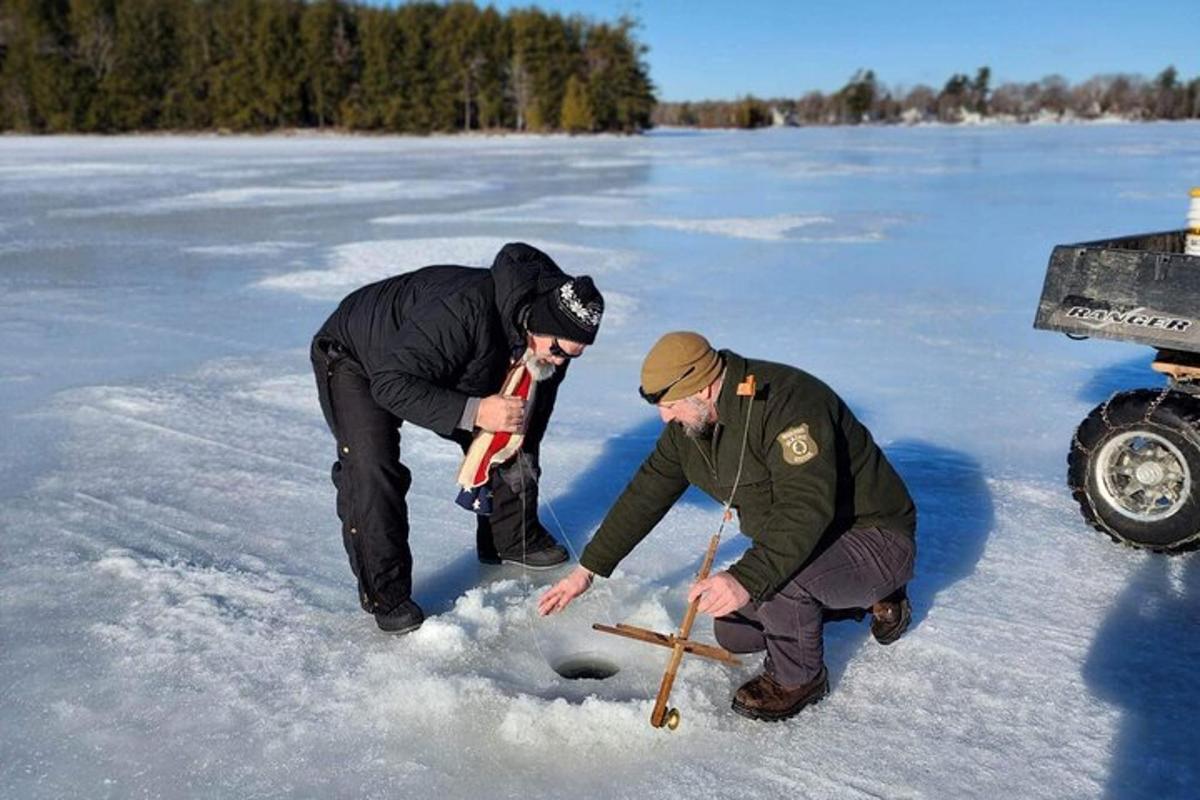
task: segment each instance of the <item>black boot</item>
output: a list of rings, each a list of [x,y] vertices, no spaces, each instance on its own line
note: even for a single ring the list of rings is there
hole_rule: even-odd
[[[548,570],[565,563],[569,560],[568,551],[552,540],[549,544],[539,546],[535,549],[526,549],[520,552],[500,554],[498,558],[499,563],[517,564],[533,570]]]
[[[569,558],[568,552],[538,523],[534,523],[523,543],[510,544],[502,549],[492,540],[490,526],[486,526],[487,534],[481,532],[477,537],[477,553],[481,563],[490,564],[506,563],[520,565],[532,570],[544,570],[553,568],[567,562]]]
[[[484,563],[497,564],[504,563],[520,565],[533,570],[548,570],[565,563],[570,559],[567,550],[556,542],[551,536],[538,526],[538,531],[521,546],[505,551],[486,556],[481,551],[479,560]]]
[[[404,634],[415,630],[421,626],[425,618],[422,609],[413,601],[407,600],[385,613],[375,613],[374,617],[380,630],[386,633],[397,635]]]

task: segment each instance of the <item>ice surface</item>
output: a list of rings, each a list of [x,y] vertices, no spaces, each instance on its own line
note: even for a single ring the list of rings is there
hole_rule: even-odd
[[[1062,481],[1073,426],[1115,389],[1159,385],[1147,350],[1109,342],[1078,343],[1030,329],[1051,245],[1181,226],[1200,165],[1200,128],[1159,124],[1097,127],[849,129],[654,134],[641,138],[495,137],[460,138],[182,137],[0,139],[0,526],[0,797],[756,797],[1194,798],[1200,777],[1192,746],[1200,699],[1193,673],[1200,656],[1200,563],[1195,555],[1169,559],[1122,550],[1085,528]],[[739,352],[802,365],[835,386],[872,429],[908,482],[921,510],[914,629],[892,648],[875,646],[862,623],[827,626],[831,697],[786,724],[754,725],[729,711],[729,694],[758,669],[686,660],[673,696],[684,723],[673,735],[646,724],[666,652],[591,632],[593,620],[671,630],[684,612],[684,592],[720,510],[690,494],[619,569],[560,617],[537,619],[534,598],[556,575],[480,566],[473,557],[472,518],[453,504],[458,449],[408,425],[401,446],[415,477],[411,498],[416,596],[432,615],[420,631],[397,640],[380,635],[359,608],[338,532],[328,471],[333,455],[307,365],[307,339],[343,295],[362,283],[430,262],[488,264],[501,244],[516,239],[541,245],[572,272],[594,274],[610,305],[599,339],[565,382],[543,454],[543,521],[578,551],[653,441],[661,424],[635,393],[640,356],[663,331],[693,327]],[[564,681],[552,666],[585,655],[621,666],[607,681]],[[717,560],[735,560],[745,540],[729,535]]]
[[[397,263],[414,264],[459,264],[482,267],[490,266],[497,252],[509,239],[493,237],[449,237],[363,241],[339,246],[333,249],[320,268],[286,272],[263,279],[258,285],[262,287],[293,292],[309,298],[335,300],[361,285],[379,280],[393,274]],[[567,268],[574,264],[586,265],[586,270],[595,277],[629,264],[635,260],[632,254],[602,250],[559,242],[549,242],[534,238],[526,237],[530,244],[555,253],[556,258]]]
[[[883,230],[895,221],[888,218],[840,220],[821,214],[778,214],[756,217],[655,217],[654,199],[662,200],[662,195],[647,195],[641,203],[637,194],[614,194],[610,192],[596,196],[566,195],[541,199],[513,207],[497,207],[456,214],[418,214],[386,216],[373,219],[375,223],[386,225],[421,225],[460,223],[469,218],[473,222],[505,225],[566,225],[604,228],[645,227],[764,241],[838,242],[843,243],[876,241],[883,238]]]

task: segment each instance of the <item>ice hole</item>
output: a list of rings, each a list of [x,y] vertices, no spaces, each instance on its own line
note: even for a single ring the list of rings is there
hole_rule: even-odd
[[[565,656],[554,662],[552,666],[559,675],[568,680],[604,680],[611,677],[620,671],[619,666],[609,660],[592,653],[581,653]]]

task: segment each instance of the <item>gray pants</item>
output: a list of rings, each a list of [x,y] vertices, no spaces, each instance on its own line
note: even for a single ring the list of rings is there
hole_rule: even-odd
[[[762,602],[752,601],[733,614],[714,620],[714,632],[718,642],[734,653],[767,652],[765,671],[785,687],[794,688],[813,680],[823,668],[822,612],[825,608],[842,609],[867,608],[906,584],[912,577],[916,544],[910,536],[880,528],[860,528],[847,531],[801,570],[771,598]]]

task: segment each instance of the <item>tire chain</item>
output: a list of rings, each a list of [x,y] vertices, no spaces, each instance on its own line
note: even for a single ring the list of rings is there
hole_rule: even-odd
[[[1153,415],[1173,390],[1173,386],[1168,383],[1148,406],[1142,418],[1142,423],[1148,423]],[[1112,430],[1114,426],[1108,415],[1110,405],[1115,398],[1124,392],[1116,391],[1107,398],[1100,408],[1101,418],[1107,430]],[[1078,437],[1079,426],[1077,426],[1072,438],[1072,447],[1090,457],[1092,451],[1082,444]]]
[[[1180,547],[1172,548],[1155,547],[1136,544],[1116,534],[1103,525],[1097,509],[1085,486],[1078,486],[1068,483],[1068,487],[1077,501],[1085,500],[1093,513],[1085,517],[1091,526],[1123,546],[1158,553],[1179,554],[1197,549],[1196,539]],[[1150,403],[1140,422],[1149,423],[1152,416],[1167,399],[1175,388],[1173,384],[1167,384]],[[1110,405],[1118,396],[1127,392],[1116,391],[1100,407],[1100,417],[1107,430],[1111,431],[1114,427],[1108,415]],[[1079,440],[1080,424],[1073,435],[1072,446],[1090,460],[1092,451]],[[1200,413],[1183,413],[1183,417],[1195,430],[1200,431]]]
[[[1166,399],[1174,388],[1168,383],[1149,405],[1142,419],[1142,423],[1149,423],[1152,416]]]

